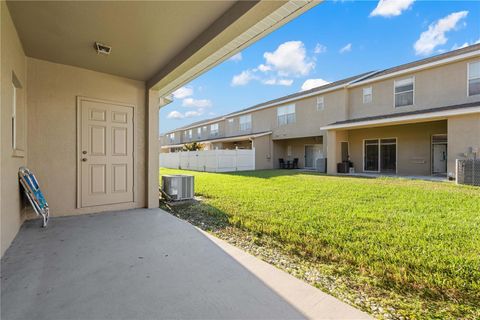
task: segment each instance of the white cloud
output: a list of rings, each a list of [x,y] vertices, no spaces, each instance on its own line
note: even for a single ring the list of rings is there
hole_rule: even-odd
[[[380,0],[378,3],[376,8],[370,13],[370,17],[375,16],[389,17],[398,16],[405,10],[406,10],[413,4],[414,0]]]
[[[281,79],[272,78],[264,80],[261,82],[267,85],[277,85],[290,86],[293,82],[293,80],[291,79]]]
[[[289,41],[282,44],[273,52],[265,52],[263,55],[266,61],[266,65],[270,66],[275,71],[281,76],[303,76],[308,75],[315,65],[312,61],[308,61],[304,44],[300,41]]]
[[[350,52],[352,49],[352,45],[353,44],[349,43],[343,47],[339,50],[339,53],[343,54],[344,53]]]
[[[200,111],[189,111],[184,114],[185,118],[197,117],[202,115],[203,114],[203,110],[201,109],[198,110]]]
[[[327,47],[319,43],[317,43],[315,48],[314,51],[315,54],[318,54],[326,52],[327,48]]]
[[[478,41],[466,42],[461,45],[459,45],[456,43],[452,46],[451,50],[454,50],[464,48],[468,46],[475,45],[473,44],[478,44],[480,43],[480,39],[476,40]]]
[[[468,11],[461,11],[452,13],[445,17],[440,19],[434,23],[430,24],[427,30],[421,33],[419,39],[415,42],[414,47],[415,51],[417,55],[427,55],[433,52],[437,46],[442,45],[446,43],[448,39],[446,38],[445,33],[453,29],[455,29],[459,21],[466,17],[468,15]]]
[[[231,83],[232,86],[241,86],[246,85],[253,80],[259,81],[263,84],[270,85],[276,85],[289,86],[293,84],[293,79],[287,79],[293,77],[299,77],[308,75],[315,66],[315,57],[308,57],[303,42],[299,41],[287,41],[278,46],[273,52],[265,52],[263,56],[266,61],[255,68],[248,69],[243,71],[239,74],[233,76]],[[315,52],[323,52],[327,49],[318,43]]]
[[[242,54],[241,52],[238,53],[229,58],[228,60],[232,61],[237,62],[241,61],[243,59]]]
[[[311,89],[317,87],[325,85],[331,83],[327,81],[319,78],[315,79],[308,79],[302,84],[301,89],[303,91]]]
[[[188,111],[184,113],[180,112],[175,110],[170,112],[167,116],[168,119],[181,120],[179,119],[189,118],[198,117],[204,114],[204,109],[199,109],[196,111]]]
[[[201,99],[187,98],[182,100],[182,106],[187,107],[191,107],[202,108],[211,107],[212,105],[211,101],[207,99]]]
[[[181,87],[172,93],[175,99],[182,99],[192,95],[193,93],[193,88],[187,87]]]
[[[173,110],[175,111],[171,111],[167,116],[167,119],[177,119],[175,120],[183,119],[184,117],[184,115],[180,112]]]
[[[236,75],[232,78],[231,85],[234,86],[242,86],[247,84],[252,80],[256,78],[251,70],[244,70],[246,71],[242,71],[240,74]]]
[[[272,69],[271,67],[264,64],[260,64],[258,67],[258,71],[259,70],[263,72],[271,71]]]
[[[451,50],[454,50],[464,48],[470,45],[468,42],[463,43],[465,44],[459,45],[456,43],[452,46]]]

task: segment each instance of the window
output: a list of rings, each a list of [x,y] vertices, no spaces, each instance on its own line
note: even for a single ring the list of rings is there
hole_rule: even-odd
[[[322,95],[321,97],[317,97],[317,111],[320,111],[324,110],[324,98]]]
[[[205,131],[207,131],[207,126],[203,126],[202,130]]]
[[[16,113],[17,107],[17,89],[14,83],[12,83],[12,148],[14,151],[17,147],[17,140],[16,136],[17,130],[16,131],[17,125]]]
[[[214,123],[216,124],[211,124],[210,127],[210,135],[213,136],[218,136],[219,132],[219,127],[218,123]]]
[[[250,130],[252,126],[251,123],[251,114],[247,115],[240,116],[239,120],[240,128],[241,131],[246,131]]]
[[[231,118],[227,120],[229,124],[231,124],[235,121],[233,120],[235,119]]]
[[[468,94],[469,96],[476,95],[480,94],[480,61],[476,62],[470,63],[468,65]]]
[[[24,153],[25,127],[25,118],[26,118],[24,101],[22,85],[16,76],[14,72],[12,72],[12,78],[11,87],[12,91],[11,110],[11,145],[13,152],[13,156],[18,157],[23,157]]]
[[[173,143],[175,139],[175,135],[176,134],[172,133],[168,135],[167,134],[170,143]]]
[[[394,84],[395,107],[408,106],[414,104],[414,78],[413,77],[409,78],[395,81]]]
[[[202,128],[200,127],[198,128],[197,129],[197,138],[200,139],[202,135]]]
[[[363,88],[363,104],[367,104],[372,102],[372,87],[366,87],[368,88]]]
[[[295,105],[285,105],[287,106],[282,106],[277,108],[277,118],[278,124],[279,126],[288,124],[295,123]]]
[[[191,130],[186,130],[184,133],[185,138],[192,139],[192,130],[190,129]]]

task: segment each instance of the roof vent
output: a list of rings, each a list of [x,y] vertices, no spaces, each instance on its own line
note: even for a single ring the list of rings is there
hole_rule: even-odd
[[[109,55],[111,52],[112,48],[109,46],[96,42],[95,43],[94,47],[98,54]]]

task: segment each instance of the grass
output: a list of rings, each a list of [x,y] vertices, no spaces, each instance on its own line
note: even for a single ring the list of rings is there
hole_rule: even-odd
[[[410,318],[480,318],[480,188],[459,186],[449,183],[418,181],[395,178],[384,178],[374,179],[337,177],[289,171],[271,170],[226,174],[221,174],[162,169],[160,174],[187,173],[195,176],[196,194],[205,198],[200,210],[207,210],[211,215],[227,219],[229,224],[259,236],[265,236],[277,241],[293,256],[300,257],[306,261],[331,266],[337,276],[344,279],[348,290],[360,290],[386,307],[394,307],[395,314]]]

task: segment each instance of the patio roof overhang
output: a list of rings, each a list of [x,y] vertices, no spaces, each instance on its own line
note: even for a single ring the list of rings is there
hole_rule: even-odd
[[[268,135],[273,134],[271,133],[273,132],[269,131],[268,132],[256,133],[257,134],[242,135],[229,137],[214,139],[196,141],[194,142],[205,143],[228,142],[231,142],[249,140]],[[169,145],[161,146],[162,149],[183,147],[185,145],[183,144],[176,144],[174,145]]]
[[[145,81],[148,89],[157,90],[160,97],[168,96],[172,91],[235,54],[250,44],[306,11],[319,3],[307,0],[295,1],[221,1],[120,1],[116,2],[102,1],[7,1],[7,3],[17,30],[27,56],[40,59],[120,76],[131,79]],[[111,54],[107,56],[98,55],[93,48],[96,41],[112,46]],[[159,101],[160,106],[169,101]]]
[[[425,122],[443,120],[447,119],[448,117],[469,114],[480,113],[480,102],[474,102],[463,104],[415,111],[393,114],[347,120],[334,123],[320,128],[320,130],[335,130],[356,129],[374,127],[387,126],[411,123]]]

